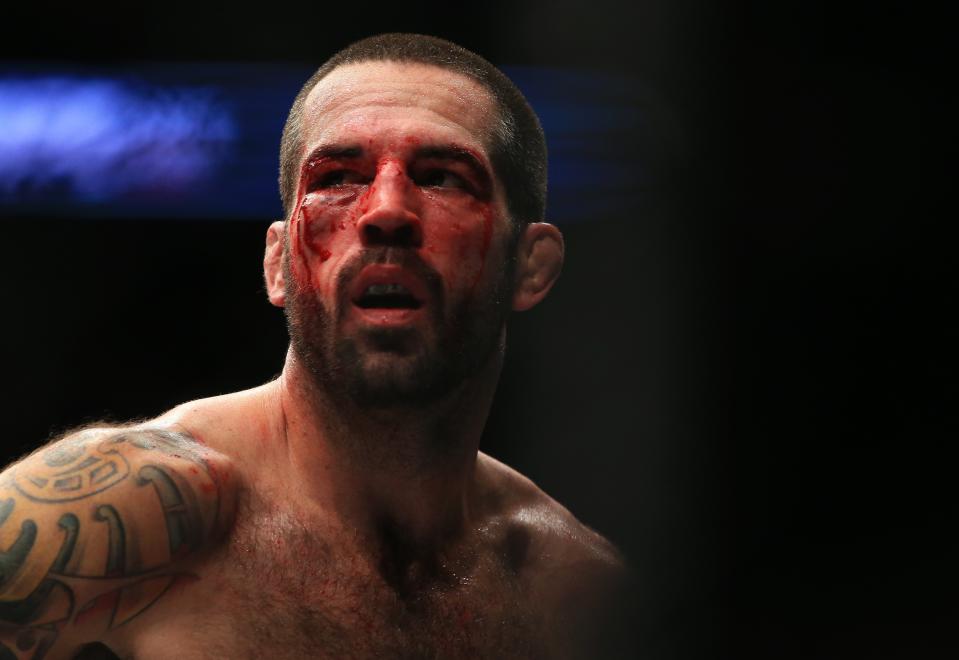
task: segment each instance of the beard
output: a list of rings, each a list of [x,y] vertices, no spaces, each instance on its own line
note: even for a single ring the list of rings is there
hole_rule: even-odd
[[[342,268],[335,282],[336,303],[331,311],[325,306],[315,291],[301,287],[292,276],[289,257],[285,257],[286,289],[285,316],[294,353],[307,368],[318,388],[334,399],[347,399],[364,408],[410,408],[426,406],[442,398],[483,368],[495,352],[502,350],[501,338],[509,308],[513,268],[511,261],[501,270],[502,276],[486,291],[477,291],[456,301],[445,300],[440,276],[414,253],[404,249],[383,248],[363,251]],[[352,304],[347,293],[351,281],[365,266],[377,263],[397,264],[414,273],[426,283],[430,292],[427,324],[398,328],[357,328],[350,334],[343,331],[343,321]]]

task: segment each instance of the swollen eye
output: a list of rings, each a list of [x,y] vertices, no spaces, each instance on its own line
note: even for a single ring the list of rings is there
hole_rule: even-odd
[[[327,188],[353,184],[362,182],[362,177],[359,173],[349,170],[335,170],[324,173],[317,178],[311,187],[313,189]]]
[[[418,184],[424,186],[446,188],[465,188],[467,183],[458,175],[446,170],[435,169],[429,170],[419,177]]]

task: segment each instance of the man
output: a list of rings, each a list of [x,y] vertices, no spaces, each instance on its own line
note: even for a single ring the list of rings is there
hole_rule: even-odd
[[[0,658],[80,657],[207,658],[580,657],[594,654],[610,595],[621,582],[623,568],[615,550],[527,479],[477,450],[504,356],[507,312],[530,309],[546,296],[562,269],[563,243],[558,229],[542,221],[545,197],[545,143],[536,117],[514,86],[485,60],[446,41],[415,35],[384,35],[356,43],[332,58],[306,84],[293,105],[281,146],[281,190],[287,217],[268,229],[264,269],[268,299],[285,310],[292,341],[281,376],[259,388],[184,404],[154,420],[122,427],[82,429],[43,448],[3,472],[0,495]]]

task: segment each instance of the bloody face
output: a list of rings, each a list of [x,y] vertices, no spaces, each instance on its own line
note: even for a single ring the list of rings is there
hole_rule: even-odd
[[[498,349],[509,304],[510,269],[506,257],[510,231],[503,191],[492,170],[486,148],[496,110],[483,86],[459,74],[426,65],[370,62],[339,67],[317,85],[307,99],[302,120],[305,146],[295,204],[288,223],[286,254],[287,287],[286,310],[294,349],[326,391],[347,394],[364,405],[412,404],[432,401],[478,371]]]

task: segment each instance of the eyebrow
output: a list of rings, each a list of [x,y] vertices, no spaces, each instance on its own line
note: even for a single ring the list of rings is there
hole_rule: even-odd
[[[454,145],[437,145],[418,148],[414,153],[414,158],[431,158],[461,162],[469,166],[484,176],[488,176],[487,168],[480,159],[475,156],[470,150]],[[349,145],[330,144],[317,147],[303,160],[306,165],[312,161],[324,158],[358,158],[364,155],[364,149],[358,145]]]
[[[314,149],[304,160],[304,164],[309,164],[313,161],[324,158],[359,158],[363,153],[363,149],[357,145],[344,145],[330,144],[328,145],[322,145]]]
[[[472,171],[479,181],[481,188],[488,191],[492,185],[493,179],[491,171],[474,152],[466,148],[453,144],[431,145],[418,148],[413,152],[413,159],[432,159],[452,161],[464,164]],[[313,149],[303,162],[305,167],[310,167],[313,162],[322,159],[354,159],[361,158],[366,152],[364,148],[357,144],[325,144]]]

